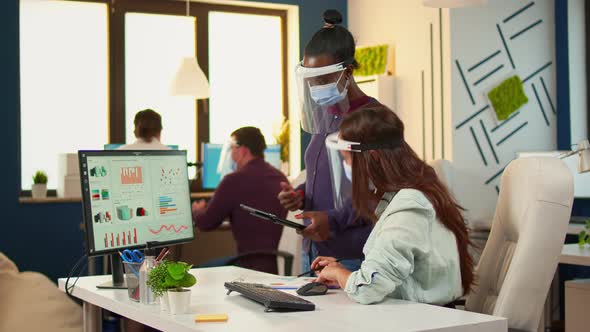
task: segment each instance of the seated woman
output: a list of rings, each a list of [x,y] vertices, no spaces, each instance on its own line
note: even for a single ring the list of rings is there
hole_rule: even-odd
[[[438,178],[434,170],[423,161],[418,156],[404,140],[404,127],[402,121],[392,112],[383,108],[373,108],[358,111],[347,116],[341,124],[339,137],[328,137],[327,143],[336,140],[336,148],[340,150],[344,161],[332,167],[344,168],[344,173],[352,174],[352,196],[353,206],[359,214],[374,221],[375,225],[363,249],[365,258],[359,270],[352,272],[340,265],[335,257],[318,257],[314,261],[311,268],[322,268],[317,281],[342,287],[350,298],[364,305],[379,302],[388,297],[426,303],[445,305],[469,292],[473,279],[473,262],[468,252],[469,241],[467,228],[459,206]],[[373,211],[369,208],[376,204],[377,208]],[[352,166],[352,172],[346,169]]]

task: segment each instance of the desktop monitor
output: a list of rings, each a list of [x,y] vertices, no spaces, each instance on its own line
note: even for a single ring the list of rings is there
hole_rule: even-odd
[[[84,219],[86,230],[86,250],[88,256],[112,254],[112,258],[118,259],[118,251],[136,248],[145,248],[150,241],[155,246],[161,246],[189,242],[194,238],[187,167],[186,151],[168,151],[109,150],[105,151],[79,151]]]
[[[223,175],[218,172],[218,166],[223,146],[223,144],[207,143],[202,144],[202,161],[203,165],[202,170],[202,183],[203,189],[212,190],[216,188],[221,180]],[[279,170],[281,169],[281,147],[277,144],[266,145],[267,147],[264,152],[264,160]]]

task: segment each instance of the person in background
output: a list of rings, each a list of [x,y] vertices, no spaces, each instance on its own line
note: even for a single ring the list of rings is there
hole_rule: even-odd
[[[251,215],[239,206],[243,204],[275,215],[282,218],[286,218],[287,210],[275,199],[280,189],[280,183],[287,181],[285,175],[264,160],[264,152],[266,145],[264,137],[258,128],[252,127],[244,127],[234,131],[231,135],[231,142],[226,145],[231,152],[226,154],[229,161],[233,163],[235,171],[224,176],[208,204],[203,200],[194,202],[192,206],[194,225],[203,231],[216,229],[224,220],[229,219],[239,255],[255,251],[277,251],[282,232],[283,226],[275,224]],[[276,256],[266,255],[247,256],[240,261],[240,266],[260,271],[276,274],[278,273]]]
[[[341,26],[342,17],[337,10],[327,10],[324,14],[324,27],[316,32],[305,48],[303,61],[296,69],[296,73],[302,108],[301,122],[303,130],[313,135],[305,153],[306,183],[294,189],[286,182],[281,184],[282,190],[277,197],[283,206],[292,211],[301,210],[317,212],[298,215],[308,227],[303,231],[302,262],[303,271],[310,270],[310,264],[317,255],[347,258],[340,262],[352,270],[358,269],[363,258],[362,248],[372,228],[372,223],[359,217],[352,209],[352,202],[342,196],[343,192],[335,192],[330,185],[330,175],[325,144],[325,140],[328,134],[336,132],[343,118],[363,106],[382,106],[379,102],[363,93],[354,80],[353,71],[358,65],[354,57],[355,51],[355,43],[352,35],[347,29]],[[342,204],[334,204],[337,196]]]
[[[133,143],[122,146],[117,149],[124,150],[169,150],[170,148],[160,142],[162,127],[161,115],[151,109],[146,109],[141,111],[140,111],[135,115],[134,122],[135,127],[134,132],[137,140]]]
[[[162,128],[162,122],[160,114],[151,109],[146,109],[136,113],[134,120],[134,133],[136,140],[134,143],[123,145],[116,150],[170,150],[170,148],[160,142]],[[126,331],[135,332],[140,332],[156,331],[156,330],[130,319],[125,319],[125,325]]]
[[[434,169],[421,160],[404,139],[404,127],[402,121],[390,110],[382,108],[371,108],[351,114],[342,122],[339,135],[334,134],[345,163],[352,168],[352,199],[354,208],[366,218],[374,221],[375,225],[363,249],[365,258],[359,270],[353,272],[338,263],[334,257],[317,257],[312,264],[312,268],[322,268],[317,280],[330,285],[338,285],[355,301],[365,304],[380,302],[386,297],[390,297],[417,302],[445,305],[469,292],[474,279],[473,262],[468,250],[470,244],[467,228],[460,207],[436,175]],[[341,161],[331,163],[331,167],[340,167]],[[376,210],[370,208],[370,202],[378,203]]]

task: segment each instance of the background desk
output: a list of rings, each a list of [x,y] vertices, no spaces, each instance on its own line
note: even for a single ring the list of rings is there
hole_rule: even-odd
[[[587,246],[581,249],[578,244],[567,244],[563,246],[563,247],[560,259],[560,263],[577,265],[586,266],[590,266],[590,247]]]
[[[565,321],[566,331],[570,332],[587,331],[587,309],[590,304],[590,280],[572,280],[565,283]],[[560,259],[560,263],[586,266],[590,266],[590,248],[587,246],[580,248],[578,244],[568,244],[563,247]]]
[[[192,289],[191,314],[179,315],[174,316],[160,311],[159,305],[144,305],[128,300],[127,290],[100,290],[95,288],[97,284],[111,278],[107,276],[80,277],[72,294],[84,301],[85,325],[86,332],[94,327],[86,325],[96,318],[102,308],[164,331],[254,331],[258,332],[275,331],[287,332],[340,331],[463,331],[496,332],[507,331],[507,322],[505,318],[496,317],[441,307],[389,299],[379,305],[360,305],[350,300],[342,290],[331,290],[327,295],[308,298],[316,304],[316,310],[308,312],[265,313],[263,306],[251,301],[236,293],[227,296],[223,283],[242,277],[251,280],[267,274],[236,267],[221,267],[191,270],[198,282]],[[228,323],[195,323],[193,320],[196,313],[202,314],[219,313],[227,313],[229,317]],[[64,289],[65,278],[58,281],[60,289]]]

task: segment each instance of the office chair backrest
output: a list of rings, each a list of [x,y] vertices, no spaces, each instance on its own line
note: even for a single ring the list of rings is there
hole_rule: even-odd
[[[479,262],[476,283],[466,302],[466,310],[499,316],[507,317],[509,327],[529,331],[537,330],[547,294],[558,263],[569,221],[573,199],[573,182],[571,173],[567,167],[560,159],[547,157],[516,159],[506,167],[501,180],[501,188],[490,235]]]

